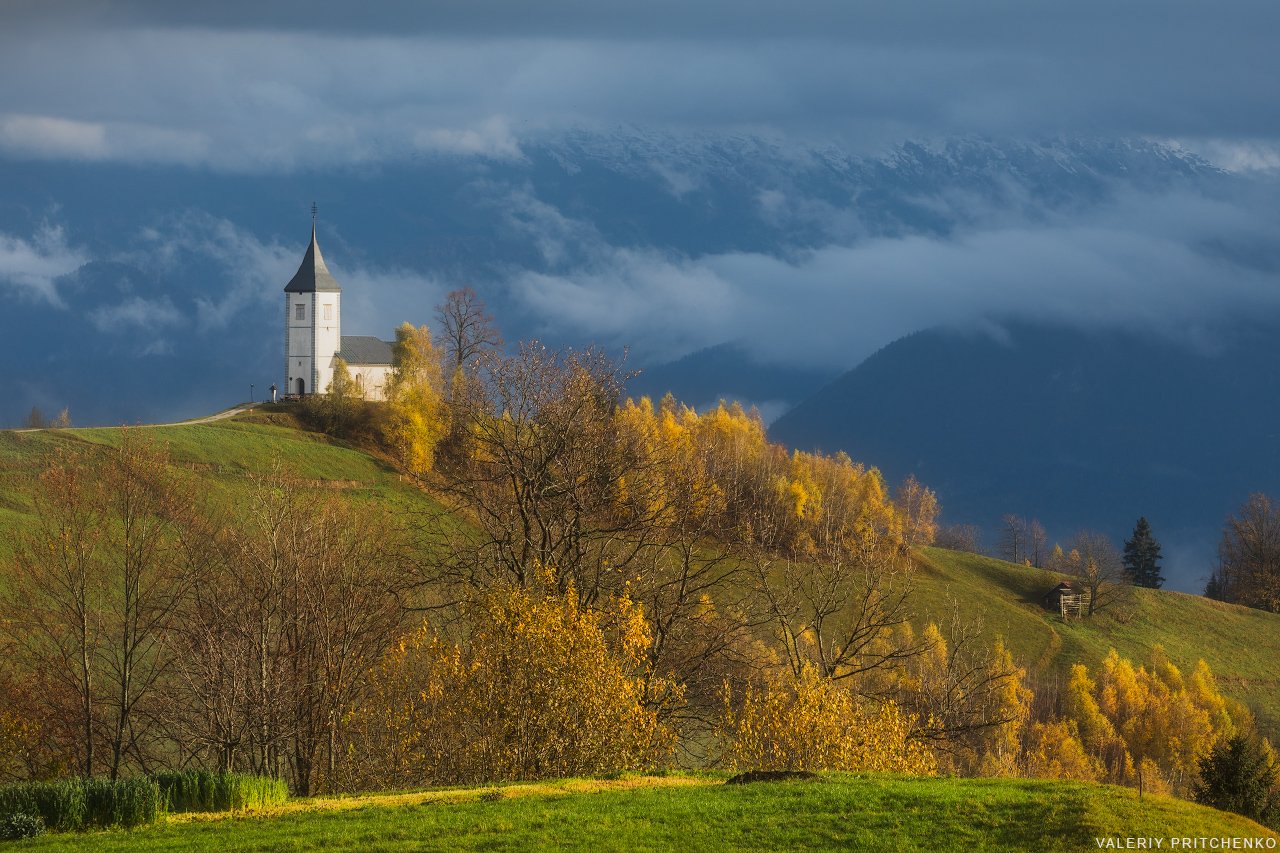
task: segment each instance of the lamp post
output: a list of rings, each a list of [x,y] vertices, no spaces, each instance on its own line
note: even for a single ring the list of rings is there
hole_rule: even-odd
[[[254,395],[253,391],[254,385],[255,384],[251,383],[251,396],[250,400],[251,404],[253,403],[254,399]]]

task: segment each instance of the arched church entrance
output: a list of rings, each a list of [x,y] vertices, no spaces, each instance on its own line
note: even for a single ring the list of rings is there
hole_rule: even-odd
[[[298,395],[301,396],[305,395],[305,381],[300,377],[297,381],[298,387]]]

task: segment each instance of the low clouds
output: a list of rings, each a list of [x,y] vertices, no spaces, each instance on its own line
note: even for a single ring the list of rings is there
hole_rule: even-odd
[[[738,340],[763,361],[838,368],[851,367],[880,347],[917,329],[938,325],[991,329],[992,322],[1013,318],[1065,323],[1082,328],[1136,328],[1211,347],[1213,326],[1251,312],[1280,310],[1280,270],[1249,262],[1244,246],[1273,246],[1275,215],[1190,193],[1163,195],[1129,194],[1083,216],[1051,216],[1042,224],[963,229],[946,238],[921,235],[860,240],[850,245],[830,245],[789,258],[753,252],[719,253],[693,258],[609,246],[597,237],[576,249],[591,261],[557,273],[516,273],[511,282],[516,293],[545,323],[613,344],[633,344],[639,358],[672,357],[728,340]],[[1210,248],[1229,240],[1239,251],[1226,253]]]
[[[154,300],[148,300],[135,296],[118,304],[109,306],[99,306],[88,313],[90,320],[99,331],[124,334],[134,333],[140,331],[152,331],[181,324],[184,318],[167,296]]]
[[[52,306],[61,307],[65,305],[56,285],[58,279],[73,272],[88,261],[85,250],[69,246],[63,228],[45,224],[30,239],[0,233],[0,281],[21,297],[45,302]]]

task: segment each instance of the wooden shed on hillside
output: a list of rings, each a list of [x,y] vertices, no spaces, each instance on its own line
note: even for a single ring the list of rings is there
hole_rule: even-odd
[[[1042,601],[1046,609],[1058,612],[1063,616],[1082,616],[1087,610],[1090,594],[1088,590],[1079,581],[1067,580],[1061,582],[1042,596]]]

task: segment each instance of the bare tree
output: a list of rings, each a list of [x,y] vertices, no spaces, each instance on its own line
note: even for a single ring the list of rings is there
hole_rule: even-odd
[[[998,542],[998,553],[1002,559],[1015,563],[1022,563],[1027,555],[1029,534],[1028,525],[1025,519],[1014,514],[1007,514],[1002,517],[1000,532],[1000,538]]]
[[[983,544],[983,535],[982,530],[978,525],[964,524],[957,524],[939,530],[934,544],[940,548],[983,555],[987,555],[988,551]]]
[[[1265,494],[1255,493],[1234,514],[1227,516],[1218,550],[1218,562],[1210,579],[1206,594],[1214,598],[1280,613],[1280,503],[1275,503]]]
[[[397,532],[380,514],[348,508],[338,500],[302,491],[278,467],[259,481],[241,515],[220,520],[215,546],[220,558],[216,570],[204,572],[176,640],[181,650],[172,727],[190,754],[213,759],[224,769],[246,769],[258,774],[288,779],[296,792],[312,794],[339,760],[335,747],[344,710],[357,700],[365,668],[376,664],[401,625],[402,609],[397,598],[403,572]]]
[[[497,351],[504,343],[491,315],[487,313],[484,304],[470,286],[448,293],[445,303],[435,306],[435,316],[440,328],[438,346],[445,353],[450,375],[474,357]]]
[[[1122,600],[1126,595],[1131,579],[1124,565],[1121,552],[1106,535],[1095,531],[1082,529],[1071,539],[1065,568],[1070,573],[1078,575],[1089,596],[1088,615],[1092,615]]]
[[[467,446],[441,463],[441,486],[474,525],[467,530],[450,525],[448,549],[453,557],[436,578],[462,582],[467,589],[483,588],[500,579],[527,587],[539,566],[553,568],[561,592],[572,584],[587,607],[601,594],[624,585],[627,567],[654,544],[649,535],[660,506],[646,495],[653,484],[643,474],[651,463],[640,437],[623,430],[615,414],[625,374],[621,366],[596,349],[551,351],[536,342],[522,343],[515,357],[488,359],[469,386],[466,400],[455,400],[455,417]]]
[[[940,631],[930,649],[906,664],[912,677],[901,684],[898,695],[900,704],[916,715],[918,723],[913,736],[956,756],[967,749],[979,755],[984,751],[980,742],[992,729],[1016,720],[1023,707],[1020,701],[1010,701],[1011,681],[1020,678],[1020,672],[1007,654],[997,654],[997,649],[983,641],[983,622],[980,617],[969,621],[962,619],[958,605],[953,601],[950,623]]]
[[[1041,523],[1037,519],[1032,519],[1027,530],[1027,548],[1026,559],[1030,561],[1031,565],[1036,568],[1044,568],[1049,556],[1047,548],[1047,535]]]
[[[184,530],[194,511],[190,493],[176,482],[162,453],[137,431],[125,429],[117,448],[53,464],[41,479],[34,531],[13,541],[14,571],[12,600],[20,646],[64,689],[61,695],[76,696],[76,710],[67,710],[81,732],[79,752],[86,774],[104,769],[114,779],[130,765],[145,770],[154,759],[160,739],[159,720],[163,685],[173,659],[165,640],[194,577],[199,576],[200,551],[184,547]]]
[[[28,529],[10,534],[9,548],[13,557],[4,605],[11,618],[6,627],[21,654],[59,688],[45,698],[72,697],[74,706],[57,709],[58,716],[73,723],[78,732],[79,771],[88,777],[96,772],[95,727],[98,717],[96,703],[100,693],[99,652],[104,626],[104,611],[107,596],[105,566],[99,552],[106,521],[97,488],[84,458],[74,457],[53,461],[42,475],[34,495],[34,520]]]
[[[833,680],[849,679],[893,667],[920,654],[929,645],[921,639],[902,644],[894,641],[894,630],[907,624],[912,614],[909,605],[915,586],[912,558],[890,541],[876,537],[845,537],[846,529],[841,525],[812,558],[803,562],[791,558],[771,559],[761,551],[754,557],[755,585],[761,608],[774,627],[776,636],[785,649],[789,667],[797,678],[808,663],[816,666],[820,675]]]

